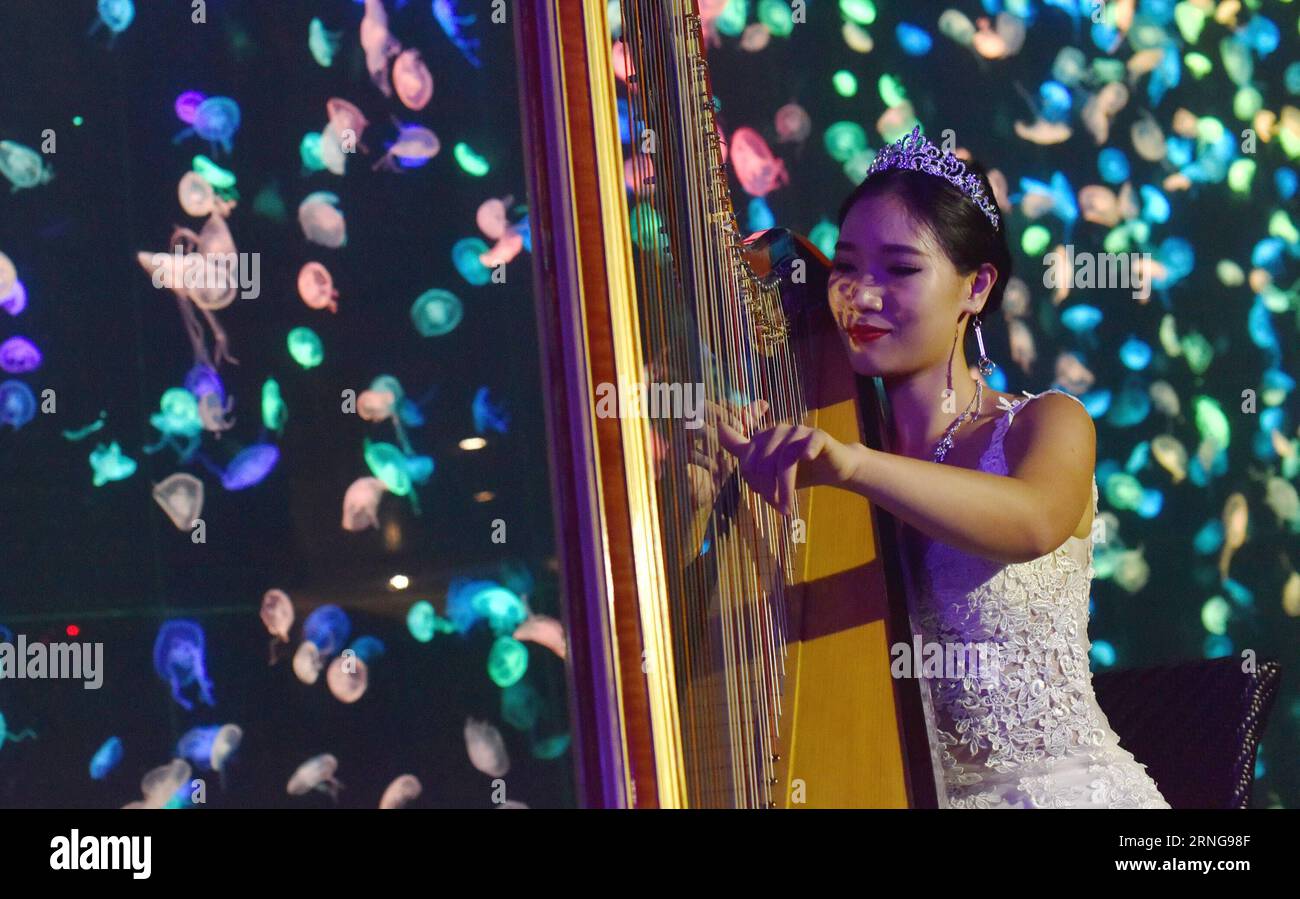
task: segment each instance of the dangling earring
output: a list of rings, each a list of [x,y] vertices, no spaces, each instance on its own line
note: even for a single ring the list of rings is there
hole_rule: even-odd
[[[978,314],[974,317],[974,329],[980,353],[977,365],[980,372],[983,376],[988,377],[996,369],[996,364],[988,357],[983,342],[980,318]]]

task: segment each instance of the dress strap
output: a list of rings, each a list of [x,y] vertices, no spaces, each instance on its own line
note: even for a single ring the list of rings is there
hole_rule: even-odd
[[[1022,391],[1024,397],[1012,401],[1000,395],[996,405],[1006,413],[995,422],[994,429],[990,444],[980,460],[980,469],[1004,475],[1008,473],[1008,467],[1003,446],[1005,435],[1012,423],[1015,414],[1029,402],[1048,393],[1056,392],[1068,396],[1083,405],[1082,401],[1065,391],[1053,387],[1038,394]],[[1095,482],[1094,484],[1094,508],[1095,506]]]

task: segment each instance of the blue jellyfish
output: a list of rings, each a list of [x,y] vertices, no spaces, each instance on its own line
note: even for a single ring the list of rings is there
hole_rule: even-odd
[[[234,457],[223,471],[217,468],[203,456],[199,457],[209,470],[220,478],[223,487],[230,491],[237,491],[256,485],[266,478],[279,460],[279,449],[271,444],[256,444],[243,450]]]
[[[384,644],[379,638],[365,634],[353,641],[350,648],[361,661],[369,665],[381,658],[387,652]]]
[[[183,735],[177,743],[176,756],[193,763],[196,768],[203,771],[214,771],[222,775],[223,786],[226,763],[236,752],[242,740],[243,732],[239,726],[233,724],[194,727]]]
[[[0,425],[8,425],[14,430],[20,429],[34,417],[36,408],[35,398],[28,386],[20,381],[12,379],[0,383]]]
[[[1283,201],[1292,199],[1295,195],[1300,184],[1300,179],[1295,170],[1287,167],[1280,167],[1274,173],[1275,186],[1280,197]],[[1296,63],[1297,67],[1300,67],[1300,63]]]
[[[1103,180],[1110,184],[1121,184],[1130,177],[1130,164],[1128,158],[1122,150],[1112,147],[1107,147],[1100,151],[1098,158],[1098,168]]]
[[[192,684],[196,684],[203,702],[211,707],[215,704],[212,695],[212,684],[206,672],[205,651],[205,640],[202,628],[195,621],[176,619],[164,621],[160,628],[154,645],[153,656],[154,667],[160,678],[170,684],[172,697],[187,711],[192,710],[193,704],[182,695],[181,690]]]
[[[1152,347],[1135,336],[1130,335],[1120,348],[1119,353],[1122,362],[1126,368],[1135,371],[1143,370],[1150,364],[1153,354]]]
[[[896,37],[900,46],[908,56],[923,56],[930,52],[933,43],[930,34],[921,27],[903,21],[896,26]]]
[[[107,27],[110,33],[109,47],[113,45],[117,37],[129,27],[135,16],[135,6],[133,0],[98,0],[97,7],[98,17],[92,24],[88,32],[88,36],[95,34],[102,27]]]
[[[1094,330],[1102,319],[1102,312],[1097,307],[1085,304],[1079,304],[1068,308],[1061,313],[1061,321],[1069,330],[1075,333],[1083,333]]]
[[[504,720],[517,730],[528,731],[533,728],[539,718],[541,701],[538,692],[525,681],[520,680],[503,689],[501,699],[501,713]]]
[[[308,616],[303,625],[303,638],[316,646],[322,659],[337,653],[344,647],[351,632],[351,624],[347,615],[339,606],[330,604],[319,607]]]
[[[36,733],[28,729],[16,733],[7,730],[6,720],[2,712],[0,712],[0,748],[3,748],[4,742],[22,742],[23,740],[36,738]]]
[[[1058,81],[1050,80],[1041,84],[1039,90],[1040,102],[1039,107],[1043,118],[1055,122],[1064,121],[1069,118],[1072,102],[1072,96],[1068,88]]]
[[[189,136],[197,134],[201,138],[208,141],[213,146],[214,155],[219,145],[227,154],[232,152],[232,140],[241,123],[240,109],[236,101],[227,97],[210,97],[203,100],[195,110],[192,126],[179,132],[173,140],[176,145]]]
[[[480,39],[466,37],[464,27],[474,24],[477,15],[457,15],[456,0],[433,0],[432,5],[433,15],[446,36],[475,68],[481,67],[482,63],[477,54],[480,43]]]
[[[453,265],[465,280],[476,287],[487,284],[491,278],[492,270],[479,261],[481,256],[489,251],[489,246],[482,240],[474,236],[457,241],[452,248]]]
[[[215,369],[203,363],[196,363],[187,374],[184,383],[185,388],[202,402],[204,396],[211,394],[216,395],[216,404],[224,407],[226,398],[225,388],[221,379]]]
[[[510,419],[508,414],[491,401],[489,387],[484,386],[479,388],[475,395],[472,405],[472,413],[476,431],[481,435],[493,431],[503,434],[507,433]]]
[[[106,778],[122,759],[124,752],[122,741],[114,735],[102,744],[93,756],[89,766],[89,772],[92,779],[97,780],[102,780]]]

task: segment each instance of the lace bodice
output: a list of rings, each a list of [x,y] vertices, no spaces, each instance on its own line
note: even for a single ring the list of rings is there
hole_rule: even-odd
[[[1089,666],[1088,609],[1093,568],[1091,540],[1071,536],[1053,552],[1023,563],[1006,564],[972,556],[940,542],[923,539],[924,561],[914,623],[926,644],[940,644],[946,653],[963,644],[984,650],[979,671],[943,672],[948,676],[927,678],[945,787],[950,806],[1012,805],[1045,806],[1167,807],[1149,776],[1122,748],[1095,699]],[[1003,441],[1017,411],[1038,395],[1026,394],[1026,399],[999,402],[1006,413],[995,422],[990,444],[979,460],[979,471],[1008,475]],[[1098,490],[1093,477],[1093,512],[1097,514]]]

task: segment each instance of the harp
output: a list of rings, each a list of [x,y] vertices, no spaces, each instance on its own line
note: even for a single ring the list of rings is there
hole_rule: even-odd
[[[887,435],[883,390],[850,370],[825,302],[826,259],[808,240],[778,229],[745,240],[734,218],[698,12],[694,0],[621,0],[612,23],[604,0],[526,0],[515,17],[551,469],[569,643],[570,700],[579,801],[593,807],[934,807],[938,792],[920,682],[890,677],[890,646],[911,641],[902,569],[892,523],[862,498],[829,487],[800,490],[796,516],[780,517],[725,468],[709,468],[717,449],[691,403],[700,396],[726,409],[764,398],[773,419],[819,426],[841,439],[881,446]],[[619,101],[626,102],[627,134],[620,135]]]

